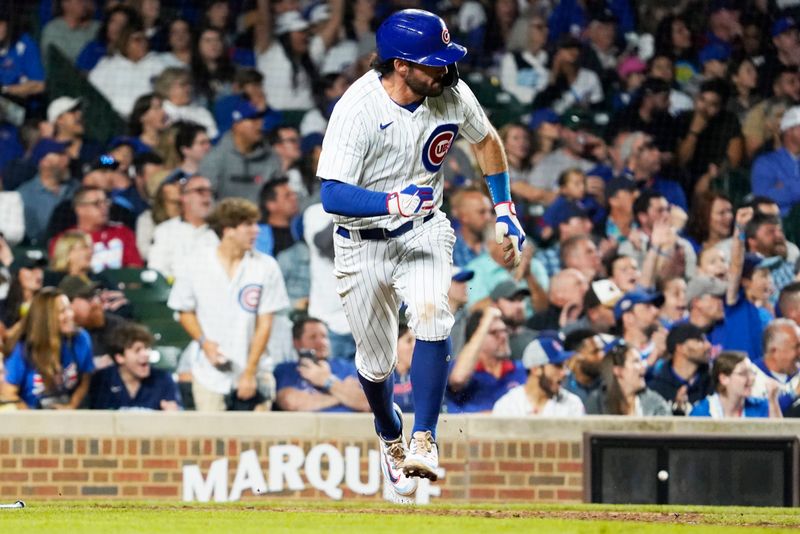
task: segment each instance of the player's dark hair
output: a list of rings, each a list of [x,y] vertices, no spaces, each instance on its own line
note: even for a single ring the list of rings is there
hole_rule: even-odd
[[[206,132],[206,128],[203,126],[193,122],[180,122],[175,125],[176,130],[175,139],[175,147],[181,161],[185,159],[181,148],[188,148],[192,146],[198,134]]]
[[[293,323],[292,330],[292,337],[294,341],[299,341],[303,334],[306,324],[313,324],[317,323],[322,324],[326,324],[321,320],[314,317],[307,316],[298,319]]]
[[[288,178],[284,176],[280,176],[269,181],[262,186],[259,193],[259,209],[261,216],[261,221],[266,223],[269,216],[269,211],[266,206],[267,201],[274,201],[277,197],[276,191],[277,187],[288,184],[289,182]]]
[[[125,350],[131,347],[137,342],[142,342],[148,347],[152,346],[154,342],[154,337],[146,326],[132,322],[125,322],[113,330],[109,336],[108,349],[109,353],[113,358],[115,363],[117,363],[115,355],[123,354]]]
[[[394,72],[394,57],[387,60],[382,60],[376,55],[372,60],[370,64],[370,68],[374,69],[382,75],[386,75]]]

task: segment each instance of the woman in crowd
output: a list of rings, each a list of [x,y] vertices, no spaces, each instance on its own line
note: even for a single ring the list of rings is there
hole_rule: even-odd
[[[129,133],[135,146],[135,153],[154,151],[160,155],[165,152],[163,135],[168,126],[168,117],[164,109],[162,97],[154,93],[149,93],[139,97],[134,104],[129,121]]]
[[[151,79],[161,73],[165,66],[156,53],[151,53],[146,35],[142,27],[130,24],[121,31],[115,47],[117,51],[114,55],[103,57],[89,75],[89,80],[121,116],[126,118],[130,116],[137,99],[151,90]]]
[[[750,397],[756,374],[746,354],[738,351],[724,351],[715,359],[712,370],[712,377],[715,393],[698,402],[693,408],[689,415],[696,417],[710,417],[715,419],[730,418],[749,418],[756,417],[783,418],[778,401],[779,388],[777,381],[769,380],[769,398],[760,398]]]
[[[731,98],[728,100],[727,109],[735,114],[740,122],[740,125],[744,123],[746,114],[762,99],[757,93],[758,83],[758,72],[753,60],[748,57],[743,59],[734,65],[729,69],[730,77],[730,83],[733,89]]]
[[[0,400],[7,402],[16,402],[19,408],[78,409],[88,391],[90,374],[94,370],[91,341],[87,332],[75,326],[73,311],[68,298],[58,290],[50,287],[43,289],[36,294],[18,332],[10,337],[9,344],[13,349],[5,362],[5,380],[0,386]]]
[[[93,273],[91,266],[93,251],[93,244],[90,234],[77,230],[68,230],[55,243],[50,261],[50,268],[45,275],[47,286],[57,286],[65,276],[74,276],[97,282],[104,288],[99,294],[105,310],[126,316],[130,316],[130,309],[127,308],[128,302],[123,292],[110,285],[102,273]]]
[[[124,28],[131,24],[136,25],[142,24],[135,10],[125,5],[117,5],[107,12],[99,29],[96,37],[85,45],[76,60],[76,65],[78,69],[86,73],[92,70],[104,56],[111,56],[117,52],[115,46]]]
[[[638,350],[620,339],[607,353],[602,363],[601,374],[604,386],[592,392],[586,402],[586,413],[596,415],[604,414],[634,416],[665,416],[672,415],[669,405],[659,394],[647,388],[645,382],[645,364]]]
[[[152,207],[141,214],[137,219],[136,226],[137,249],[146,261],[152,242],[155,228],[158,224],[174,217],[180,216],[181,212],[180,187],[177,181],[163,181],[158,187],[153,198]]]
[[[218,133],[215,121],[208,109],[193,103],[193,92],[191,76],[188,70],[178,67],[169,67],[163,71],[154,83],[155,92],[163,99],[163,107],[169,123],[174,123],[180,121],[193,122],[205,127],[206,131],[211,138],[216,138]]]
[[[733,229],[733,208],[730,199],[722,193],[708,190],[695,196],[690,212],[689,222],[686,227],[686,237],[697,253],[707,248],[714,247],[731,236]]]
[[[201,30],[196,37],[192,53],[191,70],[196,96],[200,105],[212,105],[218,97],[230,94],[235,73],[235,69],[226,52],[226,47],[222,31],[216,28],[207,27]]]
[[[192,54],[192,46],[193,38],[191,25],[186,19],[180,18],[176,18],[169,23],[168,30],[168,50],[160,54],[161,61],[168,67],[178,67],[189,68],[191,64]]]
[[[500,66],[500,78],[503,88],[516,97],[519,102],[525,105],[531,104],[536,95],[547,85],[549,74],[547,67],[549,57],[546,48],[548,33],[546,21],[542,16],[535,15],[518,23],[527,24],[527,41],[523,48],[507,51],[502,58]]]
[[[665,17],[659,24],[655,36],[655,48],[658,53],[662,53],[674,58],[675,70],[675,80],[682,85],[688,82],[698,74],[696,52],[693,43],[692,35],[686,20],[683,16],[679,15]]]
[[[131,0],[131,4],[139,14],[141,19],[145,34],[148,40],[151,50],[156,50],[160,51],[164,49],[166,38],[162,22],[161,11],[161,4],[160,0]]]
[[[36,292],[42,288],[44,273],[43,268],[44,262],[33,260],[24,256],[16,265],[17,271],[12,274],[3,310],[3,314],[0,320],[7,328],[11,328],[22,318],[26,315]]]

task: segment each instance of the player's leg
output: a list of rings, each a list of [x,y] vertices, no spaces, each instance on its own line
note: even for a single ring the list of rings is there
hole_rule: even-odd
[[[449,370],[451,346],[449,335],[454,321],[447,296],[452,276],[452,249],[455,237],[448,221],[443,216],[428,223],[414,232],[405,243],[407,250],[395,273],[397,291],[408,306],[409,326],[417,338],[411,366],[412,393],[415,407],[415,420],[410,454],[405,463],[406,474],[435,479],[438,466],[438,450],[435,442],[437,424],[446,386]]]
[[[337,288],[356,343],[355,361],[360,381],[375,418],[375,428],[380,438],[382,458],[381,464],[386,478],[400,495],[411,495],[416,489],[416,480],[405,478],[402,468],[408,449],[402,430],[402,415],[393,401],[394,380],[393,375],[396,359],[399,302],[392,286],[392,273],[394,262],[390,254],[388,243],[384,241],[349,242],[340,236],[335,236]]]

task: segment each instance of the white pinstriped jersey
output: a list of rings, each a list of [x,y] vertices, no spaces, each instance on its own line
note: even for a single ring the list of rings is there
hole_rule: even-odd
[[[443,189],[441,168],[448,151],[458,133],[472,143],[480,142],[489,132],[489,123],[483,110],[469,87],[461,79],[453,88],[446,88],[440,97],[428,97],[413,113],[392,101],[381,82],[379,73],[372,69],[354,83],[345,93],[334,109],[325,135],[317,172],[318,177],[347,183],[374,191],[386,192],[399,191],[411,184],[433,187],[436,206],[441,206]],[[379,228],[394,229],[409,220],[398,216],[386,216],[359,218],[334,215],[334,223],[350,229]]]

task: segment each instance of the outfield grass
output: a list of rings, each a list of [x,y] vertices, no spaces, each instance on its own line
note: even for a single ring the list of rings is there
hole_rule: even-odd
[[[437,505],[418,508],[359,502],[335,503],[330,501],[315,503],[267,500],[224,504],[174,503],[149,501],[133,502],[98,501],[54,502],[27,501],[27,508],[20,510],[0,510],[0,534],[16,533],[57,534],[88,533],[148,533],[191,534],[292,532],[339,533],[356,534],[360,533],[423,534],[445,532],[493,534],[503,532],[527,532],[567,534],[609,533],[677,534],[745,532],[750,533],[800,532],[800,510],[777,508],[737,508],[581,505],[563,506],[531,505]]]

